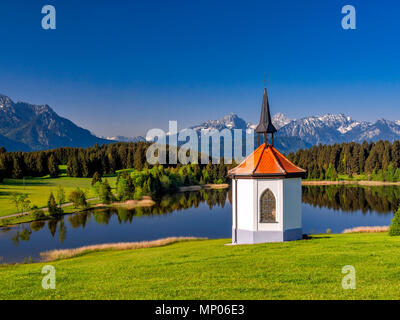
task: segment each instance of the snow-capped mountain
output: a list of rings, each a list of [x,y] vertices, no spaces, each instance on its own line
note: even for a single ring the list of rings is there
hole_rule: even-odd
[[[133,137],[121,136],[106,137],[104,136],[97,136],[100,138],[108,140],[115,142],[142,142],[146,141],[144,137],[142,136]]]
[[[8,96],[0,95],[0,145],[11,151],[19,150],[23,151],[36,150],[42,150],[65,146],[87,147],[96,144],[108,143],[116,141],[129,142],[145,141],[144,136],[130,137],[121,136],[111,137],[97,137],[87,130],[79,127],[69,120],[59,116],[47,105],[37,105],[21,102],[13,102]],[[291,119],[280,113],[273,115],[272,120],[278,131],[275,137],[275,145],[283,152],[288,152],[310,147],[315,144],[329,144],[354,141],[355,142],[386,140],[392,141],[400,139],[400,120],[391,120],[380,119],[375,122],[357,121],[342,114],[327,114],[320,116],[311,116],[298,119]],[[256,128],[256,124],[250,123],[234,114],[230,114],[218,120],[209,120],[189,128],[196,131],[200,137],[201,130],[217,129],[219,131],[226,129],[230,130],[237,129],[247,130]]]
[[[295,119],[293,119],[288,118],[286,115],[285,115],[281,113],[277,113],[272,117],[272,121],[275,127],[275,128],[279,130],[282,127],[286,125]]]
[[[200,136],[201,130],[207,130],[216,129],[219,131],[226,129],[230,130],[239,129],[243,130],[254,129],[256,125],[246,121],[235,114],[230,114],[218,120],[209,120],[201,124],[189,127],[197,132],[198,136]],[[312,145],[302,140],[298,137],[294,136],[285,136],[281,135],[276,137],[275,141],[275,145],[283,152],[288,152],[295,151],[301,148],[307,148]],[[277,128],[288,123],[293,121],[282,114],[278,114],[273,117],[273,121]],[[255,140],[258,138],[255,134]],[[242,137],[244,138],[244,132]]]
[[[209,120],[199,125],[196,125],[189,128],[198,131],[202,129],[215,129],[219,130],[228,129],[245,129],[250,128],[251,124],[246,122],[246,121],[239,117],[235,114],[231,114],[227,115],[221,119],[217,120]]]
[[[355,142],[386,140],[392,141],[396,140],[400,140],[400,120],[389,121],[391,120],[380,119],[373,123],[364,121],[356,121],[343,114],[327,114],[320,116],[311,116],[298,119],[291,119],[281,113],[277,113],[272,118],[273,124],[278,130],[275,141],[276,146],[283,152],[288,152],[297,150],[301,148],[307,148],[315,144],[329,144],[354,141]],[[215,129],[219,130],[226,129],[254,129],[257,125],[248,122],[234,114],[230,114],[218,120],[209,120],[201,124],[190,127],[199,133],[203,129]]]
[[[392,141],[400,139],[400,121],[397,120],[393,121],[380,119],[373,123],[364,121],[358,121],[354,120],[349,117],[342,114],[327,114],[320,116],[314,116],[293,120],[281,127],[278,131],[278,135],[287,136],[296,136],[308,143],[313,144],[328,144],[354,141],[355,142],[387,140]]]

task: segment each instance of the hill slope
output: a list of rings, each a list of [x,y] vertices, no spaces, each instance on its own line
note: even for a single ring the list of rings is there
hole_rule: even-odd
[[[398,266],[400,262],[400,237],[390,237],[385,233],[355,234],[321,235],[312,239],[289,242],[252,245],[226,246],[230,239],[210,240],[183,242],[163,247],[122,251],[100,251],[69,259],[50,262],[57,270],[57,290],[43,290],[40,285],[43,277],[41,270],[45,263],[10,266],[0,266],[0,299],[398,299],[398,289],[400,285],[398,274]],[[344,290],[341,284],[343,277],[342,268],[349,264],[356,268],[356,290]]]

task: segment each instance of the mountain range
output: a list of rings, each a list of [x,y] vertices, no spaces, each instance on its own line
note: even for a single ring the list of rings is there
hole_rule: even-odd
[[[119,141],[145,141],[143,135],[131,138],[123,136],[109,137],[100,137],[93,134],[89,131],[78,126],[69,120],[60,116],[51,108],[47,105],[35,105],[23,102],[13,102],[8,96],[0,95],[0,146],[4,146],[9,151],[18,151],[45,150],[63,146],[78,147],[86,147],[94,145]],[[392,141],[400,139],[400,120],[393,121],[382,119],[372,122],[354,120],[342,114],[327,114],[320,116],[311,116],[298,119],[291,119],[280,113],[273,115],[272,121],[278,130],[275,136],[275,145],[283,152],[288,152],[310,147],[316,144],[329,144],[354,141],[355,142],[386,140]],[[245,120],[234,114],[230,114],[218,120],[209,120],[200,124],[189,127],[199,134],[202,129],[215,129],[219,130],[228,129],[254,129],[256,125]]]
[[[386,140],[393,142],[400,139],[400,121],[396,120],[392,121],[383,119],[379,119],[374,122],[360,121],[354,120],[343,114],[327,114],[320,116],[311,116],[298,119],[291,119],[281,113],[277,113],[272,118],[272,122],[278,130],[276,137],[278,141],[287,138],[298,139],[298,146],[291,146],[296,149],[317,144],[329,144],[347,142],[356,142]],[[224,129],[254,129],[257,125],[245,121],[233,113],[219,120],[211,120],[195,126],[191,127],[197,131],[214,128],[219,130]]]
[[[87,147],[96,144],[110,143],[110,141],[97,137],[87,130],[79,127],[69,120],[58,115],[47,105],[35,105],[23,102],[13,102],[8,96],[0,95],[0,146],[4,146],[9,151],[22,151],[43,150],[68,146]]]
[[[400,139],[400,121],[396,120],[392,121],[383,119],[379,119],[374,122],[360,121],[354,120],[343,114],[327,114],[320,116],[305,117],[300,119],[289,119],[282,114],[278,114],[273,117],[273,122],[276,123],[278,129],[278,136],[295,136],[312,145],[317,144],[329,144],[345,142],[357,142],[370,141],[387,140],[392,142]]]
[[[288,152],[295,151],[301,148],[307,148],[317,144],[330,144],[346,142],[356,142],[386,140],[393,142],[395,140],[400,140],[400,121],[396,120],[392,121],[383,119],[379,119],[374,122],[360,121],[354,120],[343,114],[327,114],[320,116],[311,116],[298,119],[291,119],[281,113],[277,113],[272,118],[272,122],[278,130],[275,136],[275,145],[283,152]],[[203,129],[254,129],[257,125],[246,121],[234,114],[230,114],[219,120],[210,120],[190,128],[199,132]]]

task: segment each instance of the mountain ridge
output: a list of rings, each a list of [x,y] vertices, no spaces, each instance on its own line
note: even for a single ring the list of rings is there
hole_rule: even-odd
[[[48,104],[36,105],[24,102],[14,102],[7,96],[0,94],[0,135],[5,138],[0,139],[0,143],[4,143],[10,147],[6,150],[13,151],[26,151],[45,150],[60,147],[87,147],[97,144],[109,143],[109,141],[104,139],[98,138],[89,131],[76,125],[71,121],[58,115]],[[10,142],[14,142],[14,145],[9,146]]]
[[[289,152],[298,150],[308,148],[316,144],[330,144],[355,141],[356,142],[386,140],[392,141],[400,139],[400,120],[393,120],[379,119],[374,122],[360,121],[354,120],[350,117],[342,113],[336,114],[327,113],[322,115],[314,116],[308,116],[297,119],[292,119],[281,113],[277,113],[271,118],[274,125],[278,130],[275,136],[275,145],[283,152]],[[256,124],[246,121],[235,114],[231,113],[217,120],[208,120],[196,125],[186,128],[195,130],[199,136],[201,130],[209,130],[213,129],[220,130],[226,129],[230,130],[237,129],[246,130],[255,128]],[[114,141],[145,141],[144,136],[138,136],[134,138],[123,137],[119,140],[118,137],[112,138]]]
[[[147,141],[143,136],[131,137],[120,136],[103,138],[93,135],[90,131],[78,126],[71,121],[60,116],[47,104],[37,105],[19,101],[14,103],[8,96],[0,94],[0,146],[4,146],[9,151],[26,151],[45,150],[60,147],[87,147],[99,144],[117,142],[130,142]],[[393,142],[400,139],[400,120],[388,120],[381,118],[374,122],[360,121],[354,120],[342,113],[334,114],[329,113],[318,116],[310,116],[297,119],[292,119],[281,113],[277,113],[272,117],[272,121],[277,129],[275,144],[283,152],[295,151],[301,148],[307,148],[317,144],[329,144],[355,141],[356,142],[386,140]],[[199,135],[202,129],[228,130],[239,129],[245,130],[254,129],[257,125],[246,121],[235,114],[231,113],[217,120],[209,120],[187,128],[195,130]]]

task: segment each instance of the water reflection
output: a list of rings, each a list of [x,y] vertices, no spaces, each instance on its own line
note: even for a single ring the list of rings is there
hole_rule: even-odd
[[[302,195],[302,202],[317,207],[352,212],[361,211],[362,213],[375,212],[379,214],[390,214],[396,211],[400,203],[400,188],[396,186],[363,187],[357,186],[334,186],[303,186]]]
[[[29,241],[33,232],[37,232],[45,228],[46,225],[53,239],[58,238],[60,244],[63,244],[67,236],[67,229],[65,219],[67,219],[71,228],[74,229],[80,228],[84,229],[87,224],[92,221],[99,225],[108,225],[115,216],[119,224],[131,224],[135,218],[144,216],[165,215],[174,212],[187,210],[191,208],[197,208],[203,203],[207,205],[210,210],[215,206],[224,208],[227,202],[231,203],[232,200],[231,191],[226,189],[219,189],[215,190],[203,190],[192,192],[186,192],[176,193],[172,195],[166,195],[160,199],[156,199],[156,205],[149,207],[139,207],[129,210],[121,208],[117,208],[97,209],[65,216],[58,219],[54,219],[46,221],[35,221],[28,224],[22,224],[17,226],[2,228],[0,229],[3,234],[10,233],[9,237],[16,247],[22,242]]]
[[[121,209],[98,209],[76,214],[66,215],[57,220],[39,221],[4,228],[0,228],[0,256],[4,258],[0,263],[22,261],[30,256],[37,262],[41,252],[54,249],[71,248],[101,243],[152,240],[173,236],[189,236],[213,238],[230,238],[232,230],[232,199],[230,190],[204,190],[195,192],[178,193],[158,199],[153,207],[142,207],[131,210]],[[400,203],[400,188],[396,187],[323,186],[305,186],[303,190],[303,199],[302,212],[304,233],[324,233],[328,228],[335,233],[339,233],[348,228],[359,226],[386,225],[390,224],[392,213]]]

